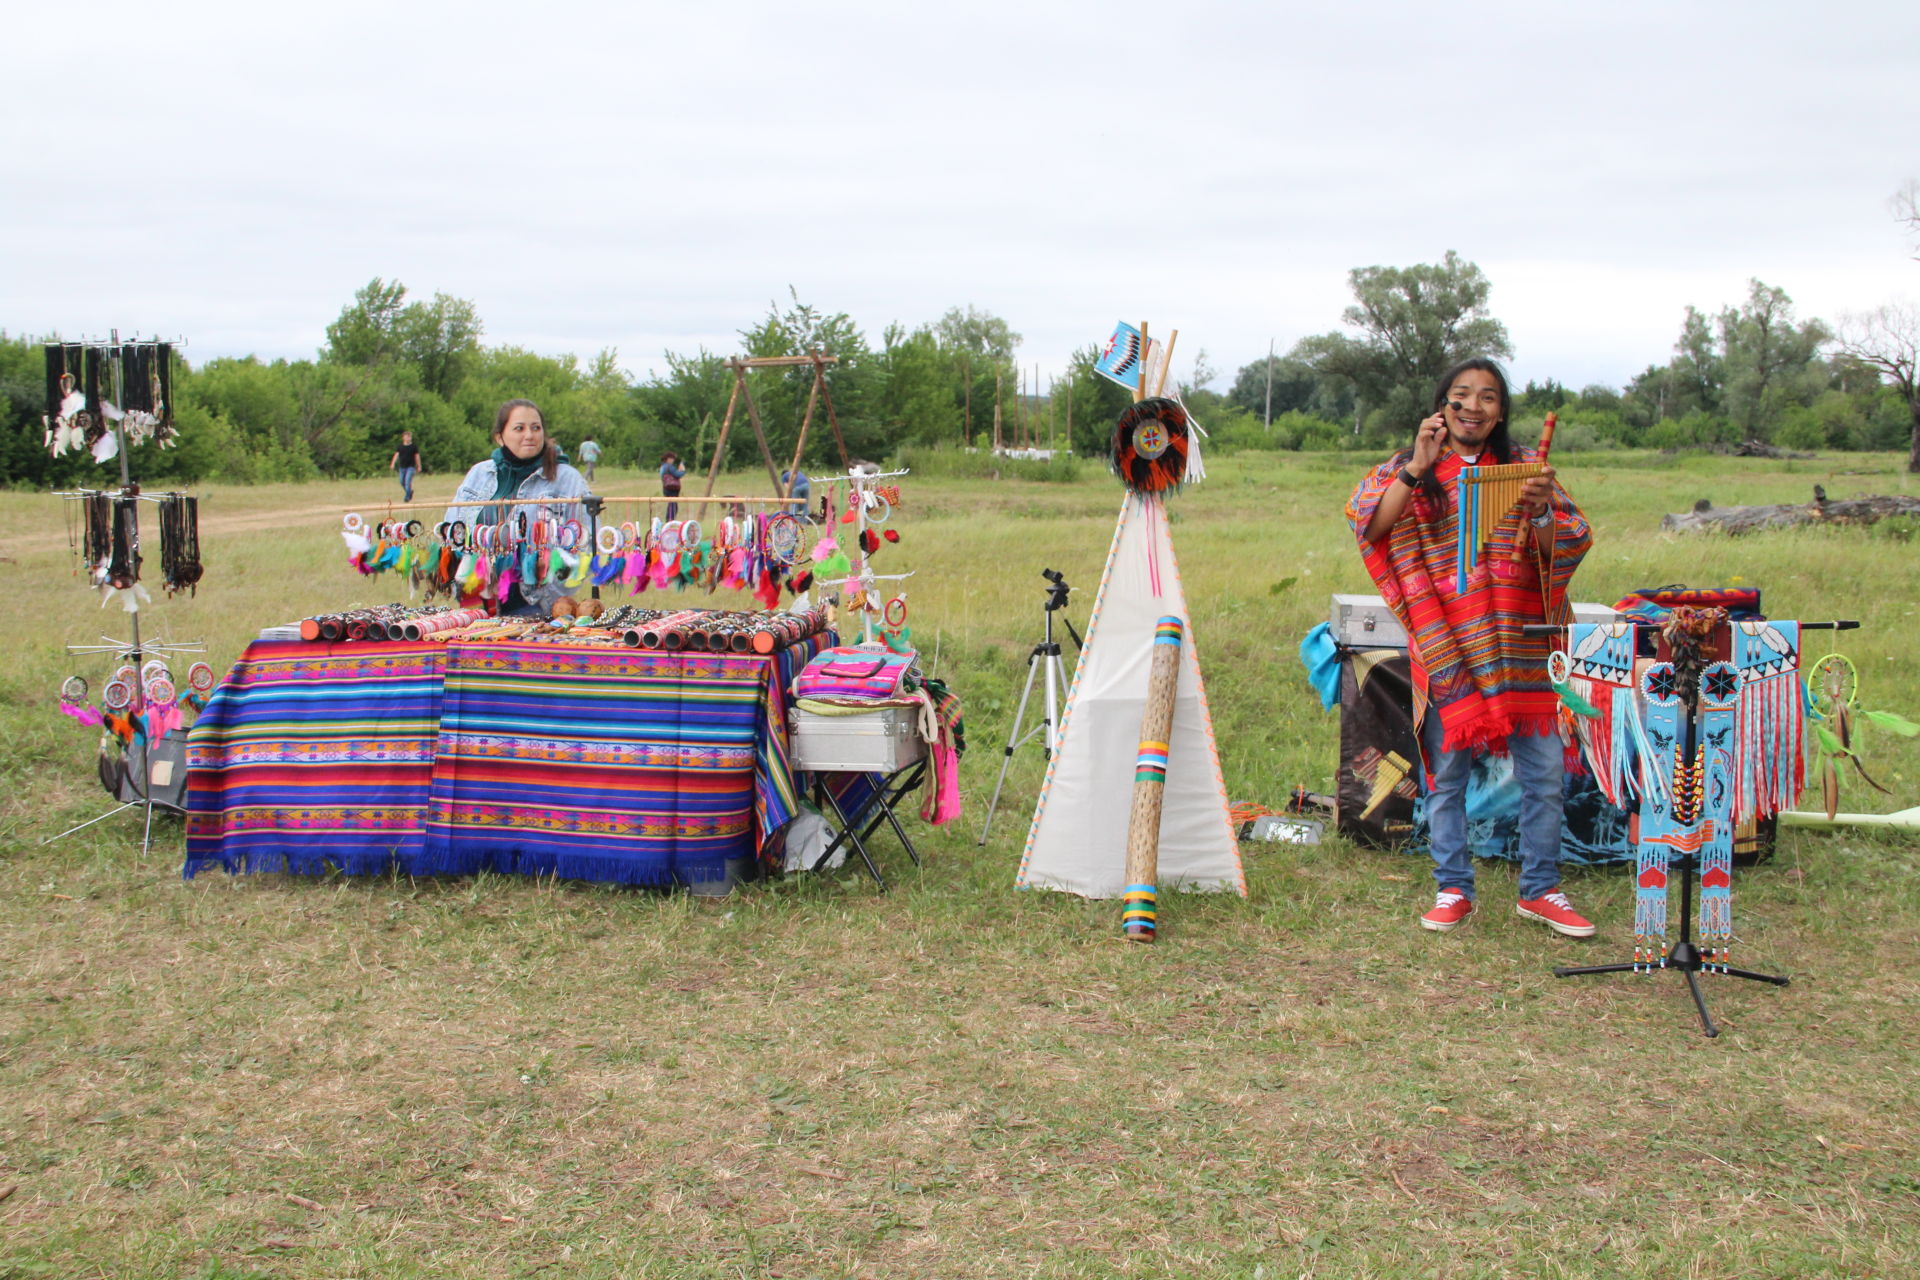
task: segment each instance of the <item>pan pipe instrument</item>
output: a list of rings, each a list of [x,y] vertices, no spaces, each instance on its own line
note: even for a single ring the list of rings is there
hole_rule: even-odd
[[[1526,481],[1544,475],[1557,416],[1549,412],[1540,436],[1537,461],[1483,466],[1463,466],[1458,473],[1457,494],[1458,500],[1456,580],[1464,584],[1468,573],[1479,565],[1482,550],[1508,520],[1517,523],[1521,516],[1517,510]]]

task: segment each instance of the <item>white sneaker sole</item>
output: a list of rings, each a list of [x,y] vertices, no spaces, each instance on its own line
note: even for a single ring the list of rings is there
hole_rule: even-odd
[[[1542,923],[1552,930],[1565,936],[1581,938],[1593,936],[1597,930],[1596,926],[1589,924],[1583,927],[1566,925],[1517,905],[1516,914],[1521,917]]]

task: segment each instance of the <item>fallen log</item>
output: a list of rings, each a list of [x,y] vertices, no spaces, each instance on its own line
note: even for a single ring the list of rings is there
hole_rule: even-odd
[[[1828,500],[1823,489],[1816,484],[1812,503],[1717,507],[1703,499],[1692,512],[1668,514],[1661,521],[1661,530],[1679,533],[1715,532],[1732,535],[1818,524],[1841,525],[1868,525],[1894,517],[1920,517],[1920,497],[1901,495],[1867,495],[1852,499]]]

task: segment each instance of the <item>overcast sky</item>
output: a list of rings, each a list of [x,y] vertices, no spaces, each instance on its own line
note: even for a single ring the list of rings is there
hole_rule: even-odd
[[[1437,262],[1450,248],[1482,266],[1513,341],[1516,377],[1616,385],[1669,355],[1685,308],[1737,304],[1751,276],[1787,290],[1804,318],[1920,295],[1920,268],[1886,201],[1920,170],[1920,5],[1910,0],[1642,4],[1028,3],[420,4],[218,4],[10,8],[0,139],[0,326],[13,333],[184,335],[193,363],[224,355],[311,357],[352,292],[376,276],[474,301],[490,342],[585,355],[610,345],[637,376],[662,368],[662,352],[728,351],[792,286],[804,302],[851,315],[876,346],[887,323],[923,324],[966,304],[1006,317],[1045,378],[1122,317],[1180,331],[1176,374],[1203,348],[1225,381],[1268,348],[1339,327],[1351,267]]]

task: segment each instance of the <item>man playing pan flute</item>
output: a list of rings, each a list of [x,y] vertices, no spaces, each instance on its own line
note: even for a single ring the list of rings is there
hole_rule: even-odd
[[[1591,936],[1595,927],[1574,911],[1558,883],[1564,771],[1557,698],[1547,672],[1549,638],[1522,634],[1527,624],[1568,622],[1567,583],[1592,543],[1590,526],[1545,464],[1546,437],[1538,451],[1517,446],[1510,440],[1511,399],[1505,375],[1491,359],[1469,359],[1447,372],[1435,387],[1432,414],[1419,423],[1413,444],[1364,476],[1346,508],[1368,571],[1410,638],[1414,717],[1424,759],[1431,847],[1439,893],[1422,926],[1443,933],[1466,921],[1474,909],[1474,868],[1468,841],[1466,794],[1473,756],[1482,750],[1510,755],[1520,788],[1518,914],[1569,936]],[[1486,509],[1487,517],[1462,538],[1462,503]]]

